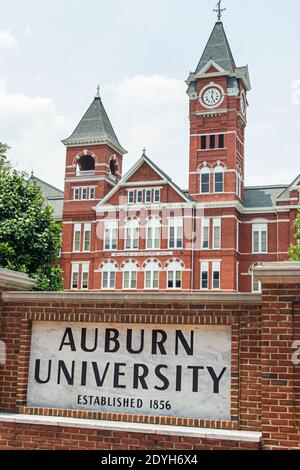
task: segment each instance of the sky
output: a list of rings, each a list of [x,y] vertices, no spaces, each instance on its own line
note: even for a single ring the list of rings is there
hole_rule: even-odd
[[[61,140],[70,135],[92,101],[99,82],[103,102],[121,144],[128,152],[124,159],[125,172],[141,157],[143,147],[147,148],[147,155],[185,189],[188,185],[189,128],[187,87],[185,82],[190,71],[194,71],[216,20],[215,7],[217,0],[191,0],[187,2],[176,0],[12,0],[0,0],[0,141],[11,145],[9,156],[18,170],[24,170],[58,187],[63,188],[65,153]],[[246,141],[246,185],[290,184],[300,172],[299,144],[300,140],[300,4],[299,0],[242,0],[224,0],[223,4],[227,9],[222,18],[237,66],[248,64],[253,88],[248,97],[249,105]]]

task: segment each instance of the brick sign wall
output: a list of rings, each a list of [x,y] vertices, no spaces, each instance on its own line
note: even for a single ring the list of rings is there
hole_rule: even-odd
[[[126,301],[117,294],[68,293],[54,294],[23,292],[3,292],[2,297],[2,318],[0,338],[7,346],[6,364],[0,364],[0,448],[64,448],[149,449],[260,448],[300,448],[299,427],[299,367],[292,360],[294,341],[299,338],[299,323],[300,285],[295,277],[271,283],[262,270],[258,273],[263,283],[263,296],[214,294],[193,295],[127,296]],[[188,397],[188,406],[182,402],[181,391]],[[161,411],[154,407],[155,402],[164,407]],[[40,425],[36,422],[38,418],[43,420]]]

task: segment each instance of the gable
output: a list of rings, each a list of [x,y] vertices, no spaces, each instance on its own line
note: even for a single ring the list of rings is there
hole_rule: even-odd
[[[157,181],[162,180],[162,178],[147,162],[143,162],[143,163],[134,173],[127,181],[129,183],[137,182],[141,182],[145,181],[146,182]]]

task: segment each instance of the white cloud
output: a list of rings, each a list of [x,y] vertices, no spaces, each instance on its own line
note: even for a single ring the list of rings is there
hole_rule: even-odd
[[[10,29],[6,29],[8,30],[0,30],[0,50],[3,49],[12,49],[17,47],[18,46],[18,42],[14,35],[12,33]]]
[[[27,24],[25,28],[25,35],[30,36],[32,34],[33,30],[32,26],[31,24]]]
[[[6,90],[3,82],[0,88],[0,129],[1,141],[7,143],[11,148],[9,156],[18,169],[27,171],[28,173],[32,170],[39,177],[51,183],[62,187],[63,183],[65,159],[64,148],[60,141],[69,133],[70,127],[70,122],[56,111],[53,101],[49,98],[31,97],[20,94],[11,94]]]
[[[110,85],[104,88],[104,104],[121,143],[130,153],[124,157],[125,171],[140,158],[144,146],[147,150],[147,155],[172,177],[182,186],[187,187],[188,165],[188,102],[185,83],[181,80],[157,75],[149,76],[138,75]]]

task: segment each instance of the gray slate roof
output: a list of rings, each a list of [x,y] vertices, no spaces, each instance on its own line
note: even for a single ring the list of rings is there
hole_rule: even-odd
[[[58,222],[62,221],[63,208],[64,198],[64,192],[53,186],[34,176],[29,179],[30,182],[38,184],[40,186],[43,195],[47,201],[47,202],[54,210],[53,219]]]
[[[244,208],[250,208],[275,207],[277,199],[280,195],[287,187],[287,185],[281,185],[279,186],[253,187],[245,187],[244,204]]]
[[[96,144],[102,144],[102,143],[110,145],[115,149],[122,154],[126,154],[126,151],[120,144],[109,119],[99,94],[97,94],[87,111],[70,137],[62,141],[67,146],[73,145]]]
[[[225,31],[222,22],[217,22],[215,25],[207,44],[198,65],[195,74],[202,70],[209,61],[212,60],[227,72],[235,73],[236,69],[235,63]]]

